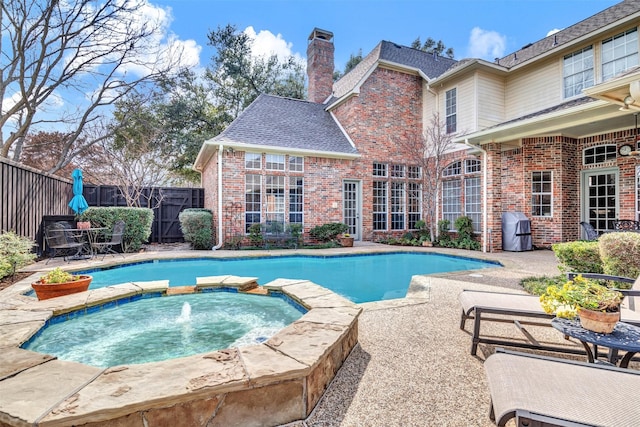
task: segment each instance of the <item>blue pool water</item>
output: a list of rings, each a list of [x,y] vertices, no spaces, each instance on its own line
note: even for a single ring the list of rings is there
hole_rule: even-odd
[[[262,342],[302,316],[302,311],[282,298],[226,292],[208,292],[204,293],[151,298],[110,306],[89,314],[77,314],[68,320],[51,322],[33,339],[23,347],[27,349],[56,356],[61,359],[83,363],[99,367],[144,363],[209,352],[216,350]]]
[[[479,269],[499,266],[499,264],[467,258],[428,253],[393,253],[389,254],[354,255],[350,256],[293,256],[226,259],[164,260],[128,265],[104,270],[83,272],[94,277],[90,288],[97,288],[109,285],[136,281],[169,280],[170,286],[194,285],[197,277],[228,275],[247,277],[258,277],[258,283],[265,284],[277,278],[298,279],[306,279],[325,287],[357,303],[400,298],[405,296],[413,275]]]

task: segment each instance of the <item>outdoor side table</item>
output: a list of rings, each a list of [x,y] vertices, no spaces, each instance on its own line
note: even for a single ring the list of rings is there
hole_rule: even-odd
[[[598,346],[609,348],[609,352],[608,361],[615,365],[617,357],[617,352],[620,350],[627,352],[620,361],[619,367],[627,368],[630,361],[637,352],[640,352],[640,327],[621,322],[617,323],[613,332],[609,334],[597,333],[583,328],[578,320],[570,320],[556,317],[551,322],[552,326],[561,332],[567,337],[572,337],[578,339],[583,345],[587,353],[588,361],[593,364],[597,359],[598,355]]]

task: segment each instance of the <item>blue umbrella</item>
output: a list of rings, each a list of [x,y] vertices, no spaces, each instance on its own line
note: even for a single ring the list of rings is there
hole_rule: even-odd
[[[89,207],[87,202],[83,195],[83,182],[82,171],[79,169],[75,169],[72,174],[73,182],[73,193],[74,195],[70,202],[68,206],[77,214],[81,214]]]

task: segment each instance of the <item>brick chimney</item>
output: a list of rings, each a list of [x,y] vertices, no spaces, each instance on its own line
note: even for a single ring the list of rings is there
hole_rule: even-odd
[[[325,30],[314,28],[308,39],[307,58],[308,92],[308,100],[313,102],[322,103],[332,94],[334,65],[334,54],[333,33]]]

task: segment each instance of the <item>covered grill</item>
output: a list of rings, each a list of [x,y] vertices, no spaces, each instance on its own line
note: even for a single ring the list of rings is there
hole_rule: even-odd
[[[532,250],[532,244],[530,220],[521,212],[504,212],[502,215],[502,249],[505,251],[525,251]]]

